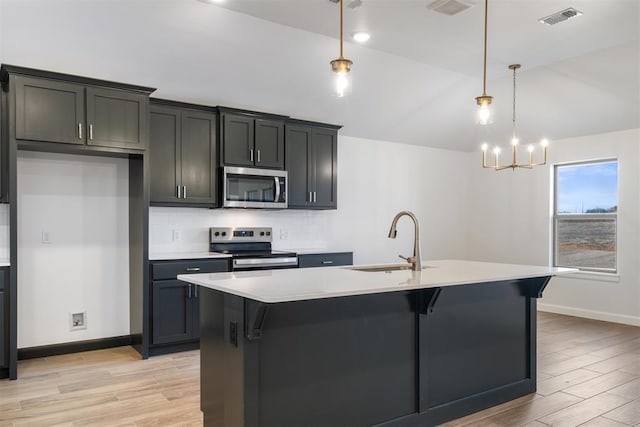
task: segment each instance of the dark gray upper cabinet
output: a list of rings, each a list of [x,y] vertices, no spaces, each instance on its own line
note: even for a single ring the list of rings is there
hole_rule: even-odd
[[[53,142],[76,144],[84,144],[85,129],[83,129],[85,121],[84,117],[85,107],[85,87],[81,85],[53,80],[15,76],[15,97],[16,139]]]
[[[149,166],[150,182],[150,199],[152,203],[179,203],[178,194],[178,186],[181,185],[180,166],[181,111],[175,108],[152,104],[150,108]]]
[[[284,169],[284,123],[280,121],[260,119],[256,119],[255,124],[255,166],[265,168]]]
[[[284,169],[284,121],[267,119],[237,114],[223,113],[222,144],[222,164],[230,166],[241,166],[280,169]]]
[[[225,165],[244,166],[254,166],[254,130],[255,120],[252,118],[228,114],[223,114],[223,161]]]
[[[195,110],[196,106],[160,100],[153,100],[150,110],[150,179],[151,183],[150,196],[151,203],[155,205],[181,205],[215,207],[216,201],[216,115],[211,108],[205,107],[201,110]]]
[[[148,96],[154,89],[131,85],[25,68],[8,65],[3,65],[0,74],[4,83],[9,82],[9,106],[11,110],[9,117],[15,124],[15,131],[9,136],[28,145],[34,142],[47,142],[133,150],[146,150],[148,136]]]
[[[289,208],[314,209],[337,209],[337,128],[316,127],[312,125],[286,124],[286,168],[288,172],[289,198],[288,202]]]
[[[86,91],[87,107],[87,144],[99,146],[142,150],[146,148],[147,138],[148,96],[115,89],[88,87]]]

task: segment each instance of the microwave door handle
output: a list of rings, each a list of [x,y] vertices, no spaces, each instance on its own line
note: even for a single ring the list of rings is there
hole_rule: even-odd
[[[274,178],[275,184],[275,195],[274,202],[278,202],[280,198],[280,182],[279,177],[275,176]]]

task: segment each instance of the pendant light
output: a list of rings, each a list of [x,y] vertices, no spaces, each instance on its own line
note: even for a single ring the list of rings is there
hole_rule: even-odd
[[[486,157],[488,146],[485,142],[482,146],[482,162],[483,168],[490,168],[497,171],[506,169],[525,168],[531,169],[535,166],[545,165],[547,160],[547,153],[548,139],[542,139],[540,143],[542,150],[542,161],[538,163],[534,163],[534,155],[535,147],[531,144],[528,145],[528,163],[517,163],[517,148],[519,141],[516,135],[516,70],[522,67],[520,64],[512,64],[507,67],[513,71],[513,112],[512,116],[511,155],[511,164],[500,166],[499,161],[500,147],[496,146],[493,150],[494,158],[494,166],[487,166]]]
[[[336,96],[343,97],[350,88],[350,78],[349,74],[351,67],[352,61],[343,57],[343,0],[339,0],[340,8],[340,54],[339,58],[335,59],[330,62],[334,76],[334,92]]]
[[[492,96],[487,95],[486,90],[487,47],[487,33],[488,11],[488,0],[485,0],[484,29],[484,45],[483,68],[483,92],[481,96],[475,98],[478,107],[476,121],[478,124],[483,125],[491,124],[493,121],[493,117],[491,105],[493,98]]]

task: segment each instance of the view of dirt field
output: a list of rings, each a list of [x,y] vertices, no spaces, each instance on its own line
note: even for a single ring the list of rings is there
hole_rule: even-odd
[[[557,264],[564,266],[605,269],[616,269],[616,219],[559,219],[557,225],[558,245]]]

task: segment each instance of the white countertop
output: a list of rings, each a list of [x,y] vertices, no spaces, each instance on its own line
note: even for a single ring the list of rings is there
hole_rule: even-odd
[[[422,265],[428,267],[419,272],[404,270],[385,272],[368,272],[352,270],[351,267],[322,267],[314,268],[269,270],[221,273],[178,275],[178,279],[194,284],[267,303],[273,303],[358,295],[487,282],[556,275],[577,272],[575,269],[479,262],[458,260],[440,260],[436,261],[424,261]]]
[[[153,261],[166,260],[179,260],[194,259],[217,258],[228,258],[231,256],[227,254],[218,253],[214,252],[178,252],[174,253],[157,253],[149,255],[149,260]]]
[[[10,266],[10,261],[6,260],[0,260],[0,267],[6,267]]]

